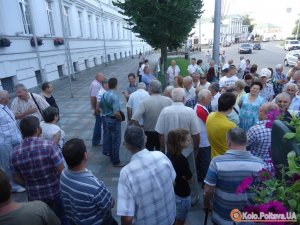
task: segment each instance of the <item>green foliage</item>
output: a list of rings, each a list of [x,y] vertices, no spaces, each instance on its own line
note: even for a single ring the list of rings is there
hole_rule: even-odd
[[[255,24],[251,23],[253,22],[253,20],[248,14],[244,16],[243,17],[243,25],[248,25],[249,27],[248,26],[248,31],[250,34],[253,30]]]
[[[292,34],[296,36],[297,34],[296,35],[298,27],[299,19],[295,21],[295,25],[292,31]],[[299,39],[300,35],[300,29],[299,32],[298,37],[295,38],[298,39]],[[295,39],[294,36],[293,39]]]

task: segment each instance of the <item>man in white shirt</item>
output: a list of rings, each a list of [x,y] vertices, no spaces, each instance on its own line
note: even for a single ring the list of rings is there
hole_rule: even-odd
[[[196,71],[198,67],[198,65],[196,63],[196,59],[194,58],[191,59],[191,63],[188,67],[187,70],[189,75],[192,75],[195,71],[196,73]]]
[[[239,79],[235,74],[236,74],[236,69],[234,65],[231,65],[227,70],[226,75],[222,77],[219,81],[220,88],[227,87],[225,88],[233,87],[235,86],[235,82]]]
[[[199,74],[195,72],[192,74],[193,87],[195,88],[195,89],[199,87],[200,85],[200,74]]]
[[[201,76],[200,74],[200,81],[199,88],[200,90],[204,89],[208,89],[209,85],[210,87],[210,82],[207,81],[207,77],[206,74],[202,74]]]
[[[185,77],[184,76],[183,83],[185,94],[185,102],[186,102],[190,99],[195,97],[196,96],[195,92],[195,88],[193,86],[193,81],[191,77],[189,76]]]
[[[137,85],[137,91],[131,94],[127,103],[127,110],[128,122],[132,121],[131,120],[131,118],[134,112],[137,111],[141,102],[149,98],[150,96],[148,92],[144,90],[146,89],[146,87],[145,83],[141,82]],[[143,126],[143,119],[140,119],[139,121],[139,125]]]
[[[172,59],[171,64],[168,68],[167,71],[166,75],[167,74],[166,80],[168,85],[174,86],[174,78],[180,74],[180,69],[177,64],[176,66],[176,62],[177,61],[173,60]]]
[[[246,61],[244,57],[245,56],[241,56],[240,58],[240,62],[238,70],[238,74],[237,75],[239,79],[242,79],[245,71],[246,69]]]
[[[209,89],[212,95],[212,100],[211,102],[209,111],[212,112],[216,112],[218,108],[218,100],[221,95],[219,91],[220,89],[219,85],[216,81],[215,83],[211,83],[211,84],[208,89],[208,91]]]

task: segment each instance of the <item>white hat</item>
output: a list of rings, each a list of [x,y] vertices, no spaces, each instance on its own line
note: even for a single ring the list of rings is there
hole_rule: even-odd
[[[229,68],[229,64],[227,63],[222,66],[222,71]]]
[[[271,71],[267,68],[263,68],[260,73],[259,76],[259,77],[263,77],[270,78],[271,76]]]

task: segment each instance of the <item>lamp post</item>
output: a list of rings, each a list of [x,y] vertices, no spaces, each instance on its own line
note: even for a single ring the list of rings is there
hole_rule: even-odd
[[[214,22],[214,32],[213,49],[213,58],[215,65],[219,65],[219,59],[220,41],[220,35],[221,17],[221,10],[222,0],[215,0],[215,5]]]

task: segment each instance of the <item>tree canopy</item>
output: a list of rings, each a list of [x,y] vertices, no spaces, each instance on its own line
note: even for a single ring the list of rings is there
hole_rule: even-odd
[[[248,31],[250,34],[253,30],[255,24],[253,24],[253,20],[248,14],[244,16],[243,17],[243,25],[248,25],[249,27],[248,26]]]
[[[126,0],[123,2],[116,0],[113,4],[121,9],[119,12],[124,16],[132,31],[137,34],[154,48],[160,48],[162,51],[162,55],[163,61],[165,61],[167,48],[177,48],[186,40],[189,33],[196,22],[197,18],[199,18],[203,11],[201,10],[203,6],[202,0]]]

